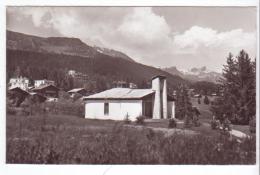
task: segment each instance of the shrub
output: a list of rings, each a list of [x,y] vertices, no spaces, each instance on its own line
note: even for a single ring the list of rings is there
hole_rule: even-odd
[[[201,104],[201,101],[199,97],[198,100],[198,104]]]
[[[208,105],[210,102],[207,96],[205,96],[204,99],[204,104]]]
[[[229,119],[227,118],[225,118],[223,122],[223,129],[229,131],[231,131],[231,123]]]
[[[140,125],[144,125],[145,124],[144,119],[145,121],[145,117],[143,116],[138,116],[136,119],[136,124]]]
[[[168,128],[176,128],[177,127],[177,123],[175,119],[174,118],[170,118],[172,119],[169,119]]]
[[[188,128],[192,127],[192,125],[190,117],[187,115],[186,115],[184,119],[184,128]]]
[[[211,129],[215,130],[216,128],[217,130],[218,126],[217,120],[212,120],[211,123]]]
[[[198,127],[202,124],[200,123],[199,120],[197,116],[194,116],[192,122],[193,120],[193,126]]]

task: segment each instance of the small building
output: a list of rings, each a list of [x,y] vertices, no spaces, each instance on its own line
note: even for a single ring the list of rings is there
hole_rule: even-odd
[[[114,88],[129,88],[136,89],[137,87],[137,85],[136,84],[131,82],[129,83],[128,83],[125,81],[114,81],[112,84]]]
[[[211,96],[217,96],[217,93],[212,93]]]
[[[12,89],[17,87],[21,89],[26,91],[27,89],[28,91],[29,85],[29,79],[25,77],[20,76],[20,77],[15,78],[11,78],[9,81],[9,89]]]
[[[75,79],[82,80],[80,81],[85,81],[89,80],[89,76],[87,74],[75,71],[76,70],[69,70],[67,74],[71,77]]]
[[[55,85],[55,82],[51,80],[44,79],[42,80],[35,80],[34,83],[34,87],[37,88],[41,86],[48,85]]]
[[[68,73],[68,75],[74,77],[76,75],[76,71],[74,70],[69,70]]]
[[[113,87],[116,88],[128,88],[128,83],[125,81],[114,81],[113,83]]]
[[[82,95],[80,96],[85,96],[87,93],[86,89],[82,88],[77,88],[73,89],[67,92],[69,93],[71,97],[73,97],[77,94]]]
[[[47,99],[47,101],[57,101],[59,96],[59,91],[60,89],[53,85],[43,85],[38,87],[37,87],[33,89],[32,90],[32,91],[37,93],[41,95],[46,97]]]
[[[85,118],[100,119],[125,120],[124,119],[127,115],[130,120],[135,120],[139,116],[145,116],[146,118],[161,119],[174,118],[175,114],[175,106],[174,99],[170,97],[167,93],[167,88],[166,77],[162,76],[157,76],[152,79],[152,89],[142,89],[120,88],[113,88],[99,93],[84,97],[85,105]]]
[[[137,85],[136,84],[131,82],[130,84],[129,82],[129,88],[133,89],[137,89]]]

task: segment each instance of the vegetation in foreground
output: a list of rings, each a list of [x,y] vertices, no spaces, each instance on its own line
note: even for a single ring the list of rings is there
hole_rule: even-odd
[[[143,126],[141,130],[132,127],[128,127],[121,122],[107,121],[89,120],[71,116],[38,114],[40,115],[29,116],[7,115],[7,142],[6,163],[13,163],[55,164],[153,164],[255,164],[256,153],[255,138],[253,137],[242,140],[239,142],[223,136],[215,137],[211,137],[203,135],[185,135],[177,133],[169,137],[165,137],[162,132],[156,132]]]

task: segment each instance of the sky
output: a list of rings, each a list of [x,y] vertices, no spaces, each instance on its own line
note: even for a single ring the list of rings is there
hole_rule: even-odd
[[[257,12],[255,7],[7,7],[7,29],[18,32],[45,37],[58,36],[79,38],[88,45],[105,47],[123,52],[138,62],[160,68],[175,66],[179,69],[187,70],[196,67],[207,66],[208,69],[221,72],[229,52],[236,56],[242,48],[247,51],[252,59],[256,58],[257,29],[256,20]]]

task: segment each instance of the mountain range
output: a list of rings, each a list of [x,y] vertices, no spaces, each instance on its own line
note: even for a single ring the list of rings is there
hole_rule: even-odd
[[[99,53],[100,53],[114,57],[118,57],[130,61],[134,61],[134,60],[122,52],[111,49],[104,48],[96,46],[92,47],[83,42],[79,39],[78,38],[58,37],[47,37],[47,38],[20,33],[11,31],[7,31],[7,49],[16,50],[20,50],[37,52],[48,53],[54,53],[61,54],[78,56],[87,57],[93,57]]]
[[[172,74],[173,75],[177,75],[192,82],[202,81],[206,81],[216,83],[218,83],[219,79],[223,78],[222,77],[221,73],[220,73],[213,71],[210,70],[205,66],[198,68],[195,67],[188,70],[179,70],[174,66],[172,67],[170,67],[163,69],[165,71]]]
[[[176,88],[179,83],[189,84],[189,81],[186,80],[177,75],[173,75],[163,70],[154,67],[141,64],[136,62],[125,54],[115,50],[98,47],[97,46],[93,47],[83,42],[78,38],[56,37],[50,37],[46,38],[35,36],[9,31],[7,31],[7,37],[6,41],[7,51],[7,79],[14,76],[18,67],[22,76],[26,76],[32,79],[55,79],[60,87],[65,86],[68,82],[66,76],[67,70],[74,70],[86,74],[89,78],[88,82],[95,82],[90,87],[101,87],[99,90],[103,87],[109,88],[113,81],[123,80],[135,83],[140,87],[140,86],[145,88],[144,82],[149,82],[153,76],[160,75],[166,75],[168,82],[168,87],[172,89]],[[78,84],[77,86],[83,86],[83,84]]]

